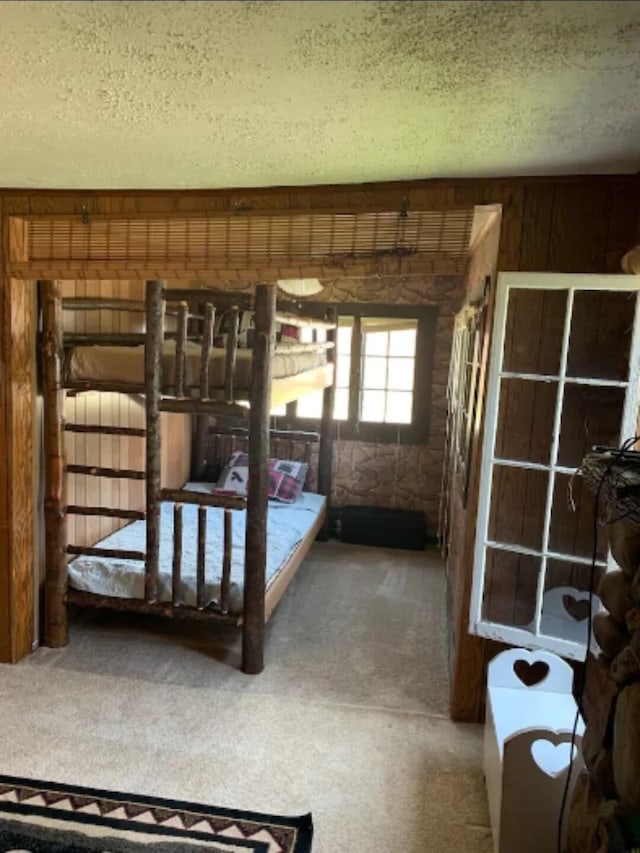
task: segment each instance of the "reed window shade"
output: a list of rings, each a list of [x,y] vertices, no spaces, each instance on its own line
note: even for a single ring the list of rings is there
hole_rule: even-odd
[[[435,211],[354,213],[263,213],[221,214],[175,217],[161,217],[35,216],[13,217],[11,260],[17,263],[57,261],[96,263],[103,262],[170,263],[205,263],[256,269],[262,264],[341,263],[367,258],[445,255],[463,266],[468,251],[474,212],[472,208]]]

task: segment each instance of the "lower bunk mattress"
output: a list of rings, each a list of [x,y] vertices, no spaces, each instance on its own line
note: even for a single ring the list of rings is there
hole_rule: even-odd
[[[326,497],[304,491],[293,505],[269,501],[267,520],[267,549],[266,588],[270,586],[312,528],[325,507]],[[84,555],[75,558],[68,564],[69,585],[77,590],[118,598],[144,598],[144,563],[140,561]],[[207,508],[205,583],[205,606],[219,603],[222,572],[224,537],[223,524],[224,510],[217,508]],[[198,506],[184,504],[183,509],[183,533],[180,602],[185,605],[196,606],[196,581]],[[235,615],[242,613],[245,557],[246,510],[232,510],[232,556],[229,601],[229,611]],[[173,502],[163,502],[161,509],[161,534],[158,581],[158,596],[161,601],[172,601],[173,526],[174,506]],[[96,543],[99,548],[146,551],[146,521],[135,521]],[[210,492],[210,484],[191,483],[184,488]]]

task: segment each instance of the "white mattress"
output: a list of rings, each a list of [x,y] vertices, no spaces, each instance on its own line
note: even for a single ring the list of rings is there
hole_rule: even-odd
[[[75,346],[66,353],[64,374],[66,380],[144,383],[145,357],[145,346]],[[278,344],[272,360],[273,379],[294,376],[326,364],[326,353],[322,351],[310,351],[298,352],[294,345]],[[188,341],[185,350],[185,387],[198,387],[200,379],[201,346]],[[237,349],[235,375],[235,388],[246,389],[250,388],[253,350],[248,349]],[[210,390],[224,387],[226,350],[219,348],[213,348],[210,359]],[[170,387],[174,380],[175,356],[175,341],[166,341],[163,347],[161,363],[163,387]]]
[[[294,505],[269,501],[267,543],[267,588],[313,525],[325,504],[326,498],[319,494],[303,492]],[[69,563],[69,584],[75,589],[118,598],[144,598],[144,563],[136,561],[87,556],[79,556]],[[223,554],[223,509],[207,508],[205,587],[207,604],[219,602]],[[181,603],[191,605],[196,603],[197,526],[198,506],[183,505],[183,539]],[[232,560],[229,605],[231,614],[242,613],[244,572],[246,510],[234,510],[232,514]],[[174,503],[164,502],[161,509],[161,535],[158,592],[160,600],[170,601],[172,596],[173,524]],[[96,544],[104,548],[146,551],[146,521],[135,521]],[[199,491],[210,491],[210,484],[191,483],[186,488]]]

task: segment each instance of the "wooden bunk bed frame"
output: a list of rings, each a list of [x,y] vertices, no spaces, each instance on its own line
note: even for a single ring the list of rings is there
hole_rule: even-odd
[[[177,317],[173,394],[163,388],[161,359],[164,337],[164,318],[169,297],[175,295],[160,280],[147,281],[144,308],[146,323],[144,336],[131,336],[131,344],[145,343],[145,384],[97,381],[71,381],[64,376],[63,298],[60,282],[48,280],[39,282],[42,308],[42,354],[44,413],[45,487],[45,598],[44,643],[59,648],[68,644],[68,604],[99,607],[179,618],[231,622],[242,625],[242,670],[255,675],[264,668],[265,624],[316,537],[326,523],[326,507],[266,589],[266,563],[269,460],[272,438],[305,443],[307,459],[313,442],[319,443],[317,491],[329,498],[331,487],[331,424],[335,385],[334,368],[335,314],[324,321],[276,314],[276,285],[256,284],[254,301],[255,325],[249,408],[238,404],[233,390],[237,350],[237,307],[232,307],[232,320],[226,342],[223,400],[211,399],[208,379],[215,318],[214,291],[197,291],[204,304],[199,388],[185,388],[185,349],[190,312],[186,300],[171,309]],[[238,433],[238,423],[248,425],[249,479],[247,497],[161,488],[161,412],[184,412],[197,416],[197,454],[203,459],[209,431],[230,435]],[[116,598],[69,588],[67,565],[70,555],[87,555],[144,561],[145,598]],[[134,471],[65,464],[64,441],[65,431],[146,437],[146,470]],[[65,423],[63,411],[65,392],[93,390],[145,395],[146,428]],[[326,365],[309,372],[296,385],[296,376],[272,381],[276,320],[327,330]],[[66,473],[144,479],[146,492],[145,511],[66,505],[65,484]],[[146,520],[146,552],[134,552],[74,545],[67,541],[67,513]],[[270,408],[308,392],[310,388],[324,388],[320,434],[270,430]],[[219,507],[225,512],[221,592],[217,603],[205,604],[206,507]],[[196,606],[185,605],[179,601],[182,555],[182,508],[186,504],[198,505]],[[231,510],[246,509],[244,604],[241,616],[228,612],[232,546]],[[174,524],[171,601],[158,600],[161,502],[174,501]],[[69,304],[69,308],[131,310],[132,306],[105,304],[104,300],[82,300],[82,306]],[[88,336],[91,343],[112,342],[114,335]]]

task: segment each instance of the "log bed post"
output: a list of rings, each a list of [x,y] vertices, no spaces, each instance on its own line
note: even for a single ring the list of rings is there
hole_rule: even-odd
[[[40,281],[40,289],[43,311],[43,340],[42,357],[44,409],[45,497],[45,608],[44,644],[56,648],[68,645],[68,619],[65,599],[68,581],[66,546],[66,523],[63,412],[64,396],[62,384],[63,334],[62,309],[62,293],[60,281]]]
[[[333,347],[326,350],[327,361],[334,364],[334,376],[331,385],[324,388],[322,409],[318,463],[318,492],[327,497],[327,510],[330,504],[332,484],[332,464],[333,438],[332,433],[335,392],[335,361],[337,330],[333,328],[327,331],[327,341],[334,343]],[[336,308],[328,308],[326,319],[332,323],[336,322]],[[329,513],[327,512],[323,535],[327,537]]]
[[[268,493],[268,462],[270,450],[269,417],[271,402],[272,366],[275,343],[276,286],[261,284],[256,286],[255,301],[255,338],[252,362],[252,375],[250,397],[249,472],[247,505],[244,590],[244,605],[242,659],[242,671],[248,674],[259,674],[264,666],[265,600]]]
[[[229,403],[234,403],[234,389],[235,371],[237,352],[238,332],[239,310],[237,306],[232,306],[229,312],[229,318],[226,345],[225,372],[225,401]]]
[[[160,529],[161,449],[161,424],[160,411],[161,389],[161,361],[164,332],[164,316],[163,281],[146,281],[146,324],[145,371],[146,447],[146,554],[145,577],[145,600],[152,603],[157,597],[157,585],[159,561]]]
[[[174,384],[175,396],[180,397],[185,397],[185,392],[184,386],[186,370],[186,346],[188,334],[188,306],[186,302],[181,302],[178,308],[177,337],[174,370]]]

